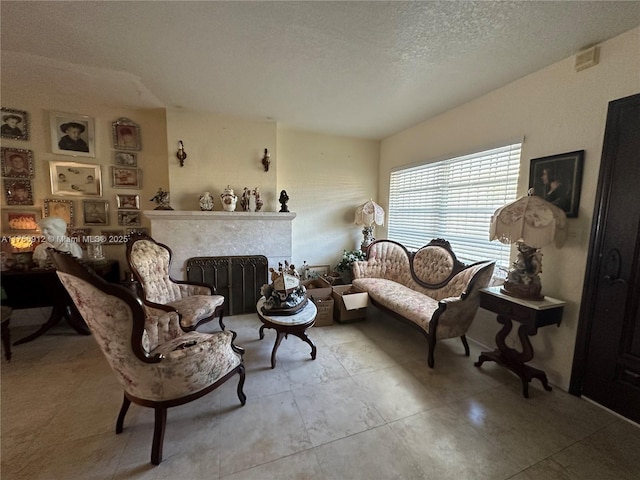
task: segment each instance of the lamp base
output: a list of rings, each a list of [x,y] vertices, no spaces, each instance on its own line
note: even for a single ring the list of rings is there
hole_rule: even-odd
[[[500,292],[519,298],[534,300],[541,300],[545,298],[541,293],[541,283],[539,275],[541,271],[541,260],[542,254],[538,249],[528,246],[522,242],[517,242],[518,255],[517,259],[509,273],[507,278]]]
[[[372,226],[364,226],[362,232],[364,236],[363,240],[361,243],[361,251],[366,253],[367,250],[369,246],[375,239],[373,236],[373,231],[374,227]]]

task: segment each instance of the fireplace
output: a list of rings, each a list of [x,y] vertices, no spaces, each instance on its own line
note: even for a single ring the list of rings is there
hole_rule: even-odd
[[[267,260],[268,266],[277,269],[279,263],[291,262],[292,236],[292,223],[296,213],[261,212],[186,211],[149,210],[143,213],[151,221],[151,236],[157,241],[168,245],[173,253],[171,273],[177,279],[187,279],[187,260],[196,257],[264,256]]]

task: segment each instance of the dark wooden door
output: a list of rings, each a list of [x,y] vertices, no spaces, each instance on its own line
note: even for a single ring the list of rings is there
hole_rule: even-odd
[[[589,258],[581,308],[576,353],[572,378],[571,393],[581,394],[640,424],[640,162],[640,94],[610,102],[606,126],[589,252]]]

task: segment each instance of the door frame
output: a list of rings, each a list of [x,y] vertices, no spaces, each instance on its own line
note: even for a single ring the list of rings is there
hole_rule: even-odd
[[[635,103],[640,100],[640,93],[615,100],[609,102],[603,144],[602,158],[601,159],[589,245],[585,276],[579,314],[576,340],[569,391],[573,395],[581,396],[583,391],[584,379],[589,351],[589,344],[593,323],[593,319],[590,314],[595,306],[597,286],[600,273],[603,246],[605,235],[604,227],[608,218],[609,208],[608,200],[612,187],[612,180],[617,149],[617,144],[607,139],[606,132],[611,132],[618,128],[620,113],[625,105]]]

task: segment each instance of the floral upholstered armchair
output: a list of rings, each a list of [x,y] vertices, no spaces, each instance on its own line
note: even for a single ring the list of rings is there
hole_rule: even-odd
[[[185,332],[178,323],[178,313],[147,308],[131,291],[119,285],[108,283],[91,272],[70,255],[53,249],[47,249],[48,254],[56,268],[58,277],[89,327],[124,391],[124,399],[116,424],[116,434],[122,433],[124,419],[131,402],[155,409],[155,423],[150,463],[157,465],[161,462],[164,433],[168,408],[184,404],[201,397],[213,390],[236,374],[239,378],[237,393],[242,405],[247,401],[243,391],[245,373],[241,350],[232,343],[234,332],[226,331],[213,333]]]
[[[157,242],[144,233],[137,233],[130,236],[127,246],[127,260],[131,270],[141,285],[143,301],[147,306],[169,312],[178,312],[182,328],[188,331],[194,330],[200,325],[218,317],[221,330],[225,329],[223,318],[224,297],[216,294],[214,286],[208,284],[175,280],[170,275],[171,257],[172,253],[169,247]]]

